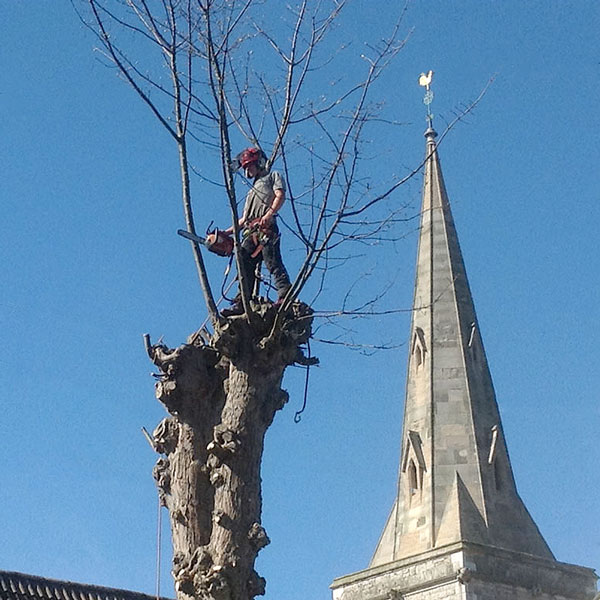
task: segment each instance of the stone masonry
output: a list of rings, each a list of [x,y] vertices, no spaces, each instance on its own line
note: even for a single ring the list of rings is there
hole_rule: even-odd
[[[333,581],[333,600],[436,600],[447,599],[476,600],[593,600],[597,577],[592,569],[557,562],[518,494],[505,441],[496,398],[442,173],[433,128],[426,130],[426,156],[413,311],[410,336],[400,473],[396,500],[368,569]]]
[[[333,600],[443,600],[593,600],[595,593],[595,577],[590,569],[547,560],[521,553],[467,543],[458,543],[406,559],[396,561],[337,579],[333,583]]]

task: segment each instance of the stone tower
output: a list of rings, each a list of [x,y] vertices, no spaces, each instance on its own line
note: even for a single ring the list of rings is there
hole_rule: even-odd
[[[399,484],[396,500],[368,569],[333,581],[333,600],[568,600],[593,600],[596,590],[596,575],[592,569],[557,562],[518,494],[511,467],[493,387],[439,161],[433,128],[426,130],[426,155],[420,233],[410,339]]]

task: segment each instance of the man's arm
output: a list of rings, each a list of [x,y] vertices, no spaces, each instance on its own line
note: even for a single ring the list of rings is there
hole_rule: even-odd
[[[285,200],[285,193],[283,189],[275,189],[274,192],[274,197],[270,207],[260,221],[261,226],[267,225],[271,223],[273,218],[277,213],[283,204]]]
[[[244,213],[239,219],[238,222],[238,226],[241,230],[244,226],[246,222],[245,210]],[[223,232],[226,234],[231,235],[233,234],[233,226],[231,226]]]

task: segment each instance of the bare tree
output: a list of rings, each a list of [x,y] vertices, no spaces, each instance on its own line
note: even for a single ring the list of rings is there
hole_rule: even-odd
[[[148,354],[161,371],[155,393],[170,414],[153,433],[153,444],[160,457],[154,471],[162,502],[169,509],[174,550],[173,569],[178,599],[247,600],[264,593],[265,581],[254,570],[256,555],[270,541],[261,525],[260,470],[265,432],[288,398],[280,383],[287,365],[315,363],[303,350],[312,334],[313,310],[297,298],[314,279],[311,297],[317,297],[335,261],[346,262],[351,252],[338,250],[349,243],[364,244],[383,239],[401,216],[386,203],[394,191],[417,171],[382,185],[369,176],[368,128],[381,124],[380,104],[371,98],[380,75],[402,48],[399,19],[386,38],[363,50],[361,75],[354,82],[341,72],[339,62],[348,49],[329,40],[346,0],[302,0],[290,6],[259,0],[73,0],[84,22],[96,33],[101,52],[143,101],[174,140],[179,156],[183,209],[188,232],[196,234],[191,186],[209,185],[207,171],[197,159],[199,149],[217,156],[222,171],[218,183],[229,203],[244,315],[221,317],[200,245],[191,244],[210,325],[199,329],[185,344],[172,350],[145,337]],[[280,306],[253,296],[245,284],[239,249],[238,202],[232,144],[258,145],[268,156],[267,166],[280,159],[287,180],[293,221],[292,232],[304,251],[294,283]],[[336,83],[331,97],[320,89],[328,76]],[[371,309],[371,300],[362,309]]]

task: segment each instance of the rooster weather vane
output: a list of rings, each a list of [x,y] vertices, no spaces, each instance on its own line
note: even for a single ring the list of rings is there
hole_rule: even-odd
[[[430,129],[432,127],[433,114],[431,112],[431,104],[433,100],[434,96],[433,92],[430,88],[431,83],[434,72],[430,70],[426,73],[422,73],[419,77],[419,86],[425,87],[426,91],[423,99],[423,103],[427,106],[427,118]]]

